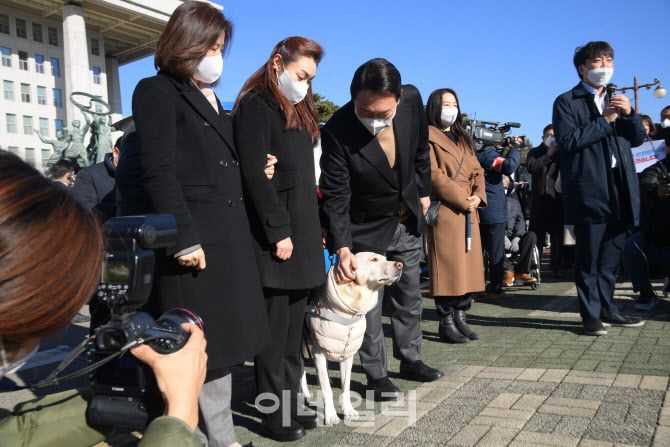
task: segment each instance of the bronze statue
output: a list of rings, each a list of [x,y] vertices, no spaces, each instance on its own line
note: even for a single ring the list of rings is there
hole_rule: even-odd
[[[64,155],[70,144],[72,139],[71,135],[65,136],[62,131],[56,131],[56,140],[52,140],[46,139],[40,134],[38,130],[33,130],[38,136],[43,143],[52,145],[53,151],[46,165],[50,168],[52,166],[57,162],[64,157]]]

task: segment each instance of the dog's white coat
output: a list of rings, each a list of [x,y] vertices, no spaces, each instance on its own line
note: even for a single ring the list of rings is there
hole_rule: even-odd
[[[365,318],[352,325],[345,325],[308,314],[308,323],[313,343],[312,351],[324,402],[324,418],[326,426],[336,424],[340,421],[335,409],[327,369],[327,360],[335,361],[340,363],[342,389],[341,400],[343,413],[346,420],[356,420],[359,414],[351,405],[350,390],[350,381],[354,355],[361,346],[366,327]],[[398,267],[395,262],[386,260],[384,256],[368,252],[357,253],[358,268],[355,272],[357,280],[344,284],[337,284],[335,277],[335,267],[331,267],[326,284],[321,289],[317,295],[319,305],[328,309],[345,318],[351,318],[357,315],[364,315],[377,304],[379,290],[385,285],[389,285],[398,280],[402,272],[402,266]],[[309,398],[305,374],[303,373],[301,387],[303,394]]]

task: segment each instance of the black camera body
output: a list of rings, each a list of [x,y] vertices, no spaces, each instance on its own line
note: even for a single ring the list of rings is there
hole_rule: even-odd
[[[155,321],[149,314],[137,311],[146,304],[152,289],[155,260],[154,249],[170,246],[176,242],[177,226],[173,215],[147,215],[112,218],[102,227],[105,239],[105,251],[101,277],[96,294],[98,299],[111,309],[111,317],[108,323],[96,329],[88,341],[87,360],[92,364],[124,351],[136,341],[143,341],[158,353],[167,354],[177,351],[188,341],[188,334],[180,328],[182,323],[193,323],[204,329],[202,321],[198,315],[186,309],[172,309]],[[145,427],[149,422],[163,413],[164,404],[151,369],[127,352],[94,370],[89,377],[93,396],[88,408],[88,416],[91,423],[110,426],[133,427]]]
[[[520,136],[521,141],[517,141],[513,138],[505,135],[513,128],[519,128],[521,125],[515,122],[508,122],[502,125],[498,122],[494,122],[475,120],[471,120],[464,125],[465,131],[473,140],[478,151],[488,147],[492,147],[499,151],[503,151],[509,142],[514,146],[518,148],[526,147],[528,141],[526,136]]]

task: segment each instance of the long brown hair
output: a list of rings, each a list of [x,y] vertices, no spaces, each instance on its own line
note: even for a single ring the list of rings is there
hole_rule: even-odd
[[[103,244],[100,231],[94,218],[88,210],[77,202],[68,191],[42,175],[15,155],[0,150],[0,337],[11,344],[20,344],[24,339],[52,334],[68,326],[81,307],[91,296],[99,280]]]
[[[189,1],[175,9],[157,43],[155,51],[154,64],[155,68],[166,70],[186,84],[190,80],[200,61],[211,47],[215,44],[221,34],[224,34],[222,56],[227,50],[231,42],[233,33],[233,25],[223,14],[212,5],[199,1]],[[212,84],[217,85],[218,81]]]
[[[279,90],[276,74],[272,66],[274,56],[280,54],[285,67],[300,57],[309,57],[319,64],[325,53],[322,47],[314,41],[303,37],[293,36],[283,40],[274,47],[267,62],[246,81],[237,97],[232,113],[236,113],[242,99],[253,90],[267,92],[275,98],[285,119],[285,130],[306,128],[315,144],[320,135],[318,123],[318,116],[314,103],[311,82],[310,80],[308,92],[303,101],[294,106]]]

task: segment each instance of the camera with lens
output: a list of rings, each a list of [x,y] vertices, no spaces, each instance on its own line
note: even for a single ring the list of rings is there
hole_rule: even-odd
[[[164,412],[164,403],[157,386],[155,376],[149,367],[127,352],[128,348],[139,343],[144,343],[159,353],[168,354],[177,351],[186,344],[189,334],[181,328],[181,323],[192,323],[203,329],[203,322],[197,314],[186,309],[172,309],[155,321],[148,313],[138,311],[146,304],[152,289],[155,259],[154,250],[176,244],[177,226],[173,215],[149,215],[112,218],[104,224],[105,251],[100,282],[96,290],[97,299],[107,305],[112,313],[110,319],[105,325],[98,327],[89,339],[87,347],[87,360],[89,364],[103,363],[89,375],[92,398],[87,411],[90,423],[110,426],[133,427],[143,427]]]
[[[519,136],[520,141],[505,135],[513,128],[518,128],[522,126],[518,123],[514,122],[507,122],[502,125],[498,122],[471,120],[464,125],[465,131],[473,140],[478,151],[488,147],[492,147],[499,151],[503,151],[509,144],[517,148],[525,147],[528,143],[527,136]]]

